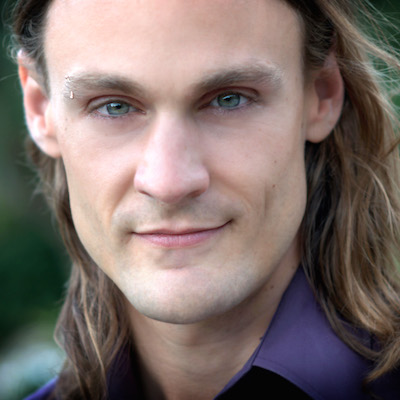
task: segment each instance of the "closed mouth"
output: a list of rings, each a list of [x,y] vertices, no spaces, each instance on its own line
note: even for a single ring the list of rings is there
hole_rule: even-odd
[[[220,226],[209,228],[190,228],[177,230],[171,229],[157,229],[140,232],[134,232],[134,235],[149,242],[153,245],[168,248],[175,248],[188,247],[200,244],[220,232],[229,223],[226,223]]]

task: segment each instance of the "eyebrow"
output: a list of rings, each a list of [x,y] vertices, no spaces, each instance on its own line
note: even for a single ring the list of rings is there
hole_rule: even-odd
[[[206,77],[194,84],[195,88],[201,91],[206,92],[226,86],[230,86],[242,82],[249,82],[262,84],[270,86],[272,89],[276,89],[281,86],[282,82],[283,74],[282,70],[276,65],[269,64],[253,63],[255,64],[234,67],[230,67],[227,69],[218,70],[208,73]]]
[[[274,89],[281,87],[283,74],[281,69],[275,65],[260,63],[247,64],[249,65],[232,66],[214,71],[210,71],[203,77],[189,86],[191,91],[206,92],[243,82],[249,82],[267,85]],[[87,72],[66,76],[63,91],[64,98],[70,98],[82,96],[86,91],[109,90],[114,90],[119,92],[140,95],[142,96],[146,94],[145,88],[139,83],[118,75],[98,73],[87,73]]]
[[[85,91],[106,90],[115,90],[121,92],[143,94],[145,91],[143,87],[139,84],[123,77],[116,75],[97,73],[78,73],[78,74],[66,76],[63,91],[64,98],[71,98],[71,94],[78,96],[83,95]]]

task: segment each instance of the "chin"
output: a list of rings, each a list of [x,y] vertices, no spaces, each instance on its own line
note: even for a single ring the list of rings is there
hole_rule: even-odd
[[[149,297],[140,299],[136,298],[130,300],[130,304],[134,308],[135,312],[150,319],[170,324],[176,324],[183,325],[194,324],[213,319],[222,315],[230,311],[241,300],[234,301],[235,299],[230,296],[226,298],[219,296],[215,296],[205,295],[201,296],[193,294],[182,296],[176,293],[175,295],[165,296],[161,298],[154,297],[150,298]]]

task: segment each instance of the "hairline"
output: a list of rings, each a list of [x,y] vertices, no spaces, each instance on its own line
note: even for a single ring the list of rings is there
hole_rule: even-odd
[[[40,40],[41,44],[40,55],[41,57],[37,60],[33,58],[28,54],[27,54],[21,45],[17,50],[18,53],[22,51],[35,71],[40,84],[41,84],[47,96],[50,96],[49,72],[46,58],[46,36],[48,24],[49,12],[54,0],[49,0],[46,9],[44,16],[44,22],[40,34]],[[295,7],[286,0],[281,0],[294,12],[297,20],[298,20],[301,37],[300,46],[301,44],[300,59],[301,71],[304,84],[306,85],[310,78],[310,74],[313,69],[307,62],[306,57],[306,45],[305,37],[306,27],[304,18],[300,10]]]

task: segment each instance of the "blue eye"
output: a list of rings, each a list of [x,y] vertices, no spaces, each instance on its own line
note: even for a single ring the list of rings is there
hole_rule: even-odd
[[[126,103],[120,102],[110,102],[98,108],[98,112],[103,115],[108,116],[116,117],[121,116],[127,114],[135,108]]]
[[[245,97],[237,93],[225,93],[216,97],[210,104],[215,107],[220,107],[228,109],[231,109],[236,108],[246,103],[247,103],[248,99]]]

